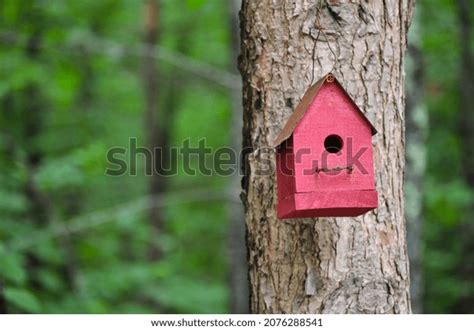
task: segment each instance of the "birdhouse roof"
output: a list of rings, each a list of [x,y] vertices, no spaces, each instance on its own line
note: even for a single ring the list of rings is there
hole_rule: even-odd
[[[352,102],[355,108],[366,122],[369,126],[373,135],[377,133],[375,128],[360,109],[354,102],[341,85],[335,78],[332,74],[333,73],[329,73],[324,76],[317,82],[308,89],[292,114],[287,121],[285,125],[273,143],[273,147],[278,147],[292,135],[294,130],[297,126],[312,103],[322,87],[327,80],[332,81],[337,84],[341,89],[348,97]]]

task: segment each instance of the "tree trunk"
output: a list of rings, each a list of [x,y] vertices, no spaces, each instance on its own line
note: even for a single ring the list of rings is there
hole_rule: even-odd
[[[165,178],[158,170],[161,168],[166,168],[168,159],[166,159],[167,153],[165,149],[168,143],[167,119],[164,110],[158,118],[158,95],[159,84],[158,77],[159,73],[155,61],[155,48],[158,37],[158,28],[159,6],[157,0],[146,0],[144,10],[145,36],[145,42],[143,58],[143,72],[145,99],[145,107],[144,120],[146,144],[149,151],[145,166],[147,174],[145,173],[149,180],[148,185],[148,191],[151,202],[155,196],[164,193],[166,189],[165,184]],[[149,220],[151,225],[158,235],[163,229],[163,216],[161,208],[151,207],[149,213]],[[151,246],[150,255],[151,260],[157,260],[161,258],[162,252],[160,246]]]
[[[27,151],[24,158],[26,173],[26,178],[24,190],[25,194],[30,206],[29,214],[31,219],[33,219],[35,226],[41,227],[57,225],[59,221],[58,212],[51,198],[43,191],[38,186],[35,180],[35,176],[45,157],[41,149],[38,145],[37,140],[45,129],[46,107],[41,90],[41,86],[36,83],[30,83],[21,95],[23,116],[23,131],[24,147]],[[78,260],[73,241],[68,233],[58,238],[58,242],[66,257],[64,263],[62,271],[66,283],[70,284],[70,289],[81,297],[82,292],[80,280],[78,272]],[[25,55],[31,60],[40,61],[40,48],[43,28],[39,25],[29,39],[25,51]],[[41,259],[34,253],[28,253],[27,257],[28,261],[28,271],[31,276],[32,287],[41,288],[42,284],[37,279],[36,272],[40,269],[43,264]]]
[[[459,23],[459,28],[461,51],[461,59],[459,71],[460,81],[459,80],[460,100],[460,133],[462,137],[462,141],[466,148],[463,161],[463,173],[467,184],[472,187],[474,186],[474,159],[472,152],[474,145],[474,134],[473,130],[474,124],[474,76],[474,56],[471,45],[472,41],[473,26],[472,19],[472,10],[474,10],[474,5],[469,0],[457,0]]]
[[[474,158],[472,152],[474,149],[474,79],[474,54],[472,50],[473,28],[473,16],[474,4],[468,0],[456,0],[459,22],[459,34],[461,59],[459,69],[460,112],[459,121],[459,130],[460,140],[463,146],[462,171],[463,176],[466,183],[472,189],[474,186]],[[474,224],[472,220],[474,217],[474,202],[472,199],[466,209],[463,222],[459,229],[459,239],[463,242],[462,261],[459,265],[457,270],[457,274],[461,274],[461,280],[469,287],[468,283],[472,283],[474,276],[474,243],[471,236],[474,232]],[[460,299],[453,311],[457,313],[474,313],[474,309],[473,305],[474,301],[473,290],[471,289]]]
[[[247,253],[245,246],[245,232],[244,211],[241,203],[229,203],[228,210],[230,224],[229,229],[229,238],[230,270],[229,274],[230,296],[229,307],[231,313],[242,314],[249,312],[249,307]],[[241,131],[242,123],[242,101],[240,89],[231,89],[232,111],[232,121],[231,126],[232,146],[234,150],[239,150],[242,144],[242,135]],[[237,59],[239,51],[239,42],[238,33],[239,29],[238,12],[241,5],[241,0],[233,0],[228,2],[228,7],[231,25],[230,28],[232,38],[231,42],[232,52],[231,72],[236,73],[237,69]],[[232,195],[240,190],[240,176],[237,170],[232,177],[230,187]]]
[[[406,247],[403,190],[404,148],[404,58],[407,31],[413,9],[412,1],[320,1],[244,0],[241,15],[242,41],[241,72],[243,76],[244,110],[244,150],[247,150],[243,200],[245,205],[249,262],[251,311],[257,313],[410,313],[408,260]],[[276,216],[276,191],[274,175],[266,176],[258,175],[259,162],[268,163],[264,158],[274,159],[274,153],[264,153],[265,147],[271,144],[310,84],[329,71],[333,66],[335,75],[378,130],[378,134],[374,136],[374,157],[379,205],[377,210],[356,218],[333,218],[278,220]],[[317,35],[317,20],[323,30],[313,52]]]
[[[422,238],[424,217],[423,212],[424,177],[426,165],[426,137],[428,125],[428,115],[425,103],[425,79],[423,55],[420,48],[421,40],[417,17],[416,15],[410,31],[410,44],[408,48],[406,94],[407,92],[406,113],[406,138],[407,142],[406,155],[406,170],[405,191],[408,253],[410,262],[410,278],[411,282],[410,289],[411,304],[413,313],[423,313],[423,289]]]
[[[4,296],[3,291],[3,284],[4,283],[0,282],[0,314],[8,314],[7,303]]]

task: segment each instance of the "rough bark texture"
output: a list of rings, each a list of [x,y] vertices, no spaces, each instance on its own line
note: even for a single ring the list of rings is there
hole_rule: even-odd
[[[249,255],[251,311],[257,313],[410,313],[409,278],[403,199],[404,140],[404,56],[407,30],[414,4],[408,0],[362,1],[270,0],[244,0],[241,14],[242,52],[240,65],[244,84],[244,148],[251,148],[246,155],[246,174],[243,182]],[[265,153],[264,147],[270,145],[310,84],[329,71],[335,63],[334,74],[380,132],[374,137],[374,157],[379,204],[378,210],[356,218],[332,218],[280,220],[276,219],[276,190],[274,176],[257,175],[263,159],[274,159],[274,153]],[[316,23],[318,17],[325,34],[320,35],[313,57],[313,50],[317,34]],[[338,57],[336,63],[328,44]]]
[[[229,308],[231,313],[241,314],[249,312],[249,306],[247,254],[245,243],[245,231],[244,212],[242,204],[238,203],[229,203],[228,209],[230,225],[228,242],[229,246],[230,262],[229,283],[230,287]],[[240,89],[231,89],[232,111],[232,146],[235,150],[239,150],[242,143],[242,136],[241,132],[242,122],[242,101]],[[241,4],[241,0],[228,1],[228,7],[231,25],[230,29],[232,37],[232,66],[231,71],[237,74],[237,57],[239,52],[240,42],[238,35],[239,26],[238,21],[238,14]],[[237,170],[232,179],[230,187],[232,196],[239,191],[240,185],[240,176]]]

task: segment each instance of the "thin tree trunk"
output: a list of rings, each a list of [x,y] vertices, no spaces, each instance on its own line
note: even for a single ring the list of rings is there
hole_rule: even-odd
[[[469,0],[457,0],[459,17],[461,54],[461,59],[459,71],[460,75],[459,88],[460,86],[460,112],[461,134],[463,143],[466,147],[466,152],[464,153],[463,166],[464,176],[468,185],[474,186],[474,158],[471,151],[474,149],[474,131],[473,133],[474,122],[474,55],[471,49],[472,39],[472,32],[473,26],[471,17],[474,6]]]
[[[407,80],[406,91],[407,95],[406,114],[406,138],[407,142],[406,155],[406,174],[405,191],[408,253],[410,262],[410,275],[411,283],[410,288],[411,304],[413,313],[423,313],[423,284],[422,243],[423,223],[424,219],[423,212],[424,177],[426,165],[426,139],[428,120],[428,115],[425,103],[425,80],[423,55],[420,48],[421,40],[417,17],[416,15],[410,31],[407,64]]]
[[[4,286],[3,281],[2,282],[0,278],[0,314],[7,314],[8,312],[6,299],[5,299],[3,291],[4,290]]]
[[[403,190],[404,148],[404,56],[406,45],[406,36],[414,4],[409,0],[395,1],[301,1],[244,0],[242,10],[242,47],[241,68],[244,84],[244,148],[251,150],[246,156],[245,194],[244,198],[248,239],[251,311],[258,313],[410,313],[408,260],[406,247]],[[378,130],[378,134],[374,136],[374,157],[379,205],[377,210],[356,218],[338,218],[298,219],[281,221],[276,218],[276,189],[274,176],[258,176],[257,170],[262,157],[268,158],[260,148],[270,145],[312,81],[331,70],[334,64],[334,73]],[[317,34],[316,23],[318,14],[320,23],[325,33],[319,36],[313,60],[313,49]],[[338,56],[336,64],[332,52]]]
[[[243,206],[238,203],[229,203],[228,209],[230,222],[229,235],[230,267],[229,278],[230,286],[230,312],[240,314],[249,313],[248,277],[247,254],[245,243],[245,227]],[[242,97],[240,89],[231,89],[232,111],[232,149],[239,150],[242,144]],[[240,41],[238,36],[239,26],[238,13],[241,6],[241,0],[233,0],[228,2],[229,12],[231,25],[232,47],[232,72],[237,73],[237,60],[239,52]],[[237,170],[231,181],[230,189],[232,194],[239,192],[241,189],[240,176]]]
[[[146,0],[144,10],[145,36],[145,44],[143,60],[143,74],[145,94],[145,114],[144,118],[146,145],[150,152],[150,156],[146,161],[146,166],[147,171],[151,169],[151,173],[145,173],[149,179],[148,192],[151,197],[161,194],[166,190],[165,183],[165,178],[156,171],[160,166],[165,165],[167,153],[164,150],[168,144],[168,135],[164,128],[163,121],[166,121],[164,117],[158,118],[158,104],[159,74],[154,54],[158,36],[158,32],[159,6],[156,0]],[[158,234],[163,230],[163,216],[161,208],[151,208],[149,212],[149,221]],[[150,253],[151,259],[156,260],[161,257],[162,252],[159,246],[153,246]],[[161,148],[161,152],[157,148]]]
[[[459,23],[459,32],[461,52],[461,58],[459,70],[460,110],[460,115],[459,120],[461,142],[463,147],[462,172],[465,182],[472,189],[474,186],[474,157],[472,152],[474,149],[474,80],[474,55],[472,50],[473,26],[473,16],[474,4],[468,0],[457,0]],[[474,243],[471,236],[474,232],[474,224],[472,220],[474,217],[474,201],[471,200],[464,215],[464,221],[460,228],[459,236],[463,243],[462,260],[457,270],[465,284],[469,287],[468,283],[472,283],[474,276]],[[474,313],[474,300],[473,291],[472,289],[459,300],[457,305],[452,312],[461,313]]]
[[[59,221],[59,217],[54,205],[49,196],[38,187],[34,177],[43,160],[44,156],[35,143],[44,128],[45,110],[47,108],[43,101],[40,88],[37,84],[32,83],[26,88],[22,97],[24,101],[23,109],[24,113],[24,118],[23,122],[24,128],[24,139],[27,151],[25,158],[25,167],[27,171],[27,178],[25,186],[25,195],[29,202],[31,208],[29,212],[36,225],[41,227],[57,223]],[[70,284],[70,288],[76,293],[82,293],[78,273],[78,261],[73,242],[70,235],[63,235],[58,240],[61,248],[65,251],[66,259],[64,263],[63,273],[67,283]],[[41,32],[36,32],[30,37],[24,53],[32,60],[38,60],[40,54]],[[29,272],[34,274],[41,265],[41,261],[33,254],[28,255],[28,261]],[[33,286],[40,286],[33,274],[32,278]],[[41,31],[40,27],[37,31]]]

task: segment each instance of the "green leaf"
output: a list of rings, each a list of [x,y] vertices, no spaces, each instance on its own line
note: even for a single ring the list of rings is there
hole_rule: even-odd
[[[38,271],[37,278],[38,276],[38,281],[46,288],[51,291],[61,293],[59,292],[64,292],[64,286],[62,280],[58,274],[55,271],[47,269],[43,269]]]
[[[4,291],[4,295],[8,303],[13,305],[22,311],[33,313],[39,313],[41,310],[40,302],[33,294],[26,290],[12,287],[7,287]]]
[[[78,187],[83,181],[83,175],[78,167],[70,157],[64,157],[62,158],[54,159],[47,162],[38,170],[35,179],[42,190],[49,191],[53,191],[71,187]]]
[[[0,209],[4,212],[15,213],[19,213],[24,212],[27,208],[27,201],[25,196],[15,191],[7,190],[3,190],[0,186]]]
[[[6,253],[0,246],[0,278],[4,279],[12,283],[20,285],[24,284],[27,278],[26,273],[24,269],[23,262],[21,255],[13,253]]]

